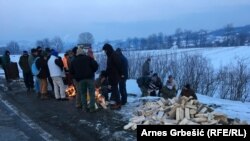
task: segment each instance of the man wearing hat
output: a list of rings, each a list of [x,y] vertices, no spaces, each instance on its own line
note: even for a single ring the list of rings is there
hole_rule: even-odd
[[[19,61],[19,65],[23,72],[23,74],[24,82],[28,92],[29,92],[33,91],[34,85],[33,77],[32,74],[28,59],[29,57],[29,55],[27,51],[23,51],[23,55],[20,57]]]

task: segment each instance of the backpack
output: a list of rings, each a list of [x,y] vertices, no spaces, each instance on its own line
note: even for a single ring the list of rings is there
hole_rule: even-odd
[[[59,57],[55,59],[55,64],[60,67],[61,70],[63,70],[64,66],[63,62],[61,58],[62,57]]]
[[[33,75],[36,76],[39,74],[41,69],[38,69],[36,65],[36,61],[40,58],[38,57],[36,58],[35,59],[32,64],[31,66],[31,70]]]

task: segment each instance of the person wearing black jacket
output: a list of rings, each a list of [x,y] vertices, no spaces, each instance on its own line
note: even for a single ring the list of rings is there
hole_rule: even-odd
[[[87,49],[82,48],[78,47],[76,55],[77,55],[75,59],[72,62],[70,68],[70,72],[74,78],[79,84],[79,88],[82,100],[82,107],[84,111],[88,110],[87,101],[87,90],[89,93],[90,99],[89,110],[90,112],[94,112],[96,111],[95,106],[95,87],[94,83],[95,73],[98,69],[98,65],[96,61],[94,59],[87,55]]]
[[[120,109],[121,107],[121,102],[120,95],[118,91],[118,84],[122,77],[123,79],[125,76],[124,70],[123,70],[121,57],[114,51],[113,47],[109,44],[105,44],[103,47],[103,49],[105,52],[107,56],[107,64],[106,71],[108,76],[108,80],[111,86],[111,96],[110,100],[115,101],[115,102],[116,103],[111,105],[111,109]]]
[[[126,85],[126,81],[128,78],[128,61],[127,59],[123,54],[120,48],[117,48],[116,51],[120,57],[122,62],[122,68],[124,72],[124,77],[120,79],[122,80],[119,81],[119,91],[121,95],[121,104],[124,105],[127,103],[127,94]]]

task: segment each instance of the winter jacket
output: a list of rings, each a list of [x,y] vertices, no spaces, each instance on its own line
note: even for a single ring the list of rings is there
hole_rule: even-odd
[[[62,75],[62,70],[56,63],[56,59],[57,61],[58,57],[51,55],[50,59],[48,61],[48,66],[51,78],[52,77],[56,77],[57,76],[61,77]]]
[[[124,76],[126,76],[123,78],[128,79],[128,69],[129,65],[128,67],[128,61],[126,57],[121,53],[118,53],[119,57],[120,55],[122,66],[122,68],[124,72]]]
[[[4,54],[2,57],[2,65],[3,69],[6,69],[7,65],[10,64],[11,60],[10,62],[10,55]]]
[[[36,62],[36,65],[38,69],[41,69],[38,75],[36,76],[41,79],[45,79],[49,77],[49,71],[47,61],[44,57],[40,57]]]
[[[98,65],[96,61],[92,58],[86,55],[82,55],[83,54],[76,56],[76,57],[72,62],[70,68],[70,72],[73,76],[75,80],[79,82],[80,81],[84,79],[94,79],[95,73],[98,69]]]
[[[19,65],[23,72],[26,73],[30,72],[31,70],[30,65],[29,67],[29,62],[28,61],[29,55],[22,55],[19,60]]]
[[[151,63],[147,60],[148,61],[145,61],[142,67],[142,76],[149,76],[150,74],[150,64],[148,63]]]
[[[180,96],[184,96],[188,97],[192,96],[194,98],[192,99],[197,99],[197,97],[193,89],[189,88],[191,89],[183,88],[181,92]]]
[[[121,57],[113,50],[112,46],[108,45],[103,47],[103,50],[105,50],[107,57],[107,66],[106,71],[108,76],[108,80],[111,85],[117,85],[120,80],[122,75],[126,76],[125,75],[124,70],[123,70]]]
[[[34,55],[29,55],[28,60],[28,62],[31,69],[32,64],[34,61],[36,57],[32,56]]]

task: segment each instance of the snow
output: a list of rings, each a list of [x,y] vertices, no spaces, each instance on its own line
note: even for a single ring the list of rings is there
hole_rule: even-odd
[[[210,105],[211,104],[215,104],[220,107],[213,109],[217,112],[220,112],[226,115],[230,118],[239,118],[240,120],[244,120],[250,123],[250,102],[246,102],[236,101],[227,100],[216,98],[214,98],[198,94],[197,95],[198,99],[201,103]],[[136,80],[131,80],[131,79],[127,81],[127,90],[128,94],[136,94],[136,98],[135,96],[128,95],[128,103],[124,106],[122,108],[118,113],[122,114],[124,118],[122,119],[126,121],[130,118],[131,118],[133,111],[136,110],[136,109],[140,103],[140,100],[145,99],[157,99],[157,97],[144,97],[142,98],[140,97],[141,93],[139,88],[137,85]]]
[[[241,47],[229,47],[207,48],[202,48],[180,49],[161,50],[141,51],[134,51],[143,55],[151,55],[151,56],[159,54],[164,55],[162,54],[181,53],[186,53],[201,54],[205,57],[209,58],[215,69],[217,69],[221,66],[232,64],[236,64],[236,58],[242,58],[246,60],[250,64],[250,46],[243,46]],[[242,120],[246,120],[250,124],[250,103],[246,102],[225,100],[217,98],[214,98],[198,94],[197,93],[198,99],[201,103],[208,104],[215,104],[220,106],[215,109],[215,111],[221,112],[227,115],[231,118],[238,118]],[[127,82],[128,102],[118,113],[122,114],[124,118],[123,120],[127,120],[131,117],[132,113],[140,103],[139,101],[142,99],[154,99],[157,97],[145,97],[141,98],[141,92],[137,85],[136,80],[128,80]],[[18,62],[21,55],[11,55],[11,62]],[[3,70],[0,68],[0,76],[4,76]],[[22,72],[19,66],[19,76],[22,77]],[[59,55],[62,56],[62,54]]]

